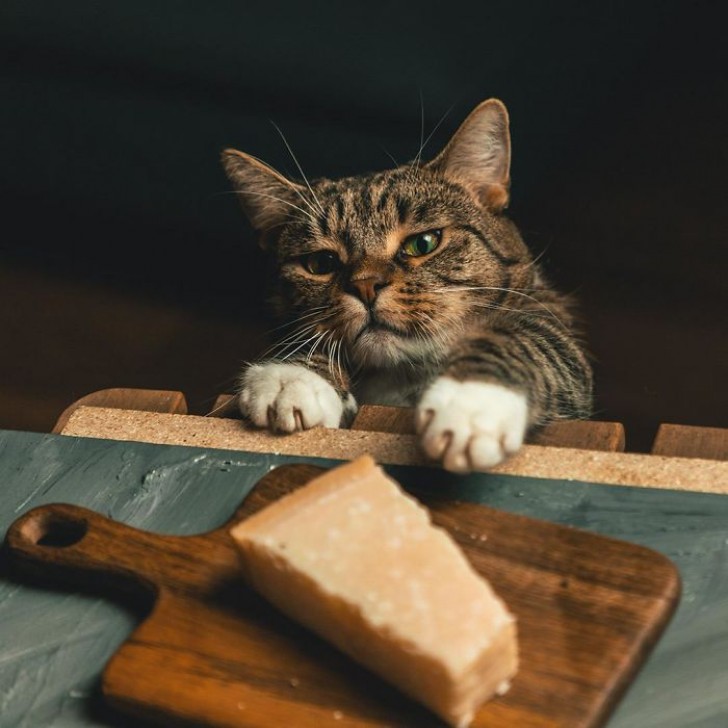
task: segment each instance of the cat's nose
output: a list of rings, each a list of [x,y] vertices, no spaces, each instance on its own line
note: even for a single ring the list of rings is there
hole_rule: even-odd
[[[353,279],[349,282],[353,291],[367,306],[371,306],[374,302],[380,290],[388,285],[389,281],[382,276],[377,275],[363,278]]]

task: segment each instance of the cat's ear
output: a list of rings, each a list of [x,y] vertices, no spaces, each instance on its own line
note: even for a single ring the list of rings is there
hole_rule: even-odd
[[[433,169],[462,184],[474,195],[481,205],[494,212],[501,212],[508,205],[510,180],[510,140],[508,112],[504,104],[498,99],[490,99],[478,105],[465,120],[444,149],[430,164]]]
[[[302,188],[259,160],[235,149],[225,149],[221,155],[222,165],[238,196],[244,211],[252,226],[261,233],[266,233],[290,221],[301,203]]]

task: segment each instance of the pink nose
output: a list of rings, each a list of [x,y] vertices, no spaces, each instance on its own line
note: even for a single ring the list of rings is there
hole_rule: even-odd
[[[367,305],[373,304],[379,291],[389,283],[379,276],[375,276],[353,280],[352,279],[351,284],[359,298]]]

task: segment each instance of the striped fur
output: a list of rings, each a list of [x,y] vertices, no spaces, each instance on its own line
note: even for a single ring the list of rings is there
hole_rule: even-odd
[[[283,336],[265,356],[309,367],[331,383],[344,401],[352,393],[358,402],[416,405],[425,388],[442,374],[459,381],[496,382],[526,395],[529,410],[528,423],[532,428],[558,418],[585,418],[591,413],[592,373],[575,329],[570,300],[552,289],[513,224],[503,213],[508,197],[510,151],[505,108],[491,100],[475,110],[439,156],[428,165],[416,161],[393,170],[337,180],[291,181],[249,156],[233,150],[223,152],[223,164],[272,261],[272,304],[283,323]],[[402,245],[411,234],[441,230],[441,244],[431,253],[418,257],[403,256]],[[329,250],[340,262],[335,270],[322,275],[306,270],[307,255]]]

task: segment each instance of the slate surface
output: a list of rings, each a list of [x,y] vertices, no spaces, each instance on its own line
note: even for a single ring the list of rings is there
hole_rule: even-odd
[[[660,643],[609,723],[609,728],[724,728],[728,722],[728,496],[479,474],[460,478],[433,469],[387,468],[402,484],[431,481],[448,497],[486,503],[493,507],[571,525],[649,546],[667,555],[679,566],[683,579],[683,598],[677,613]],[[222,524],[262,475],[286,461],[333,465],[326,460],[85,439],[0,431],[0,536],[20,514],[35,506],[53,502],[68,502],[88,507],[117,520],[151,531],[183,535],[202,532]],[[79,727],[140,725],[105,711],[98,698],[98,681],[103,665],[136,624],[138,617],[112,601],[70,591],[40,589],[18,584],[0,573],[0,728]]]

